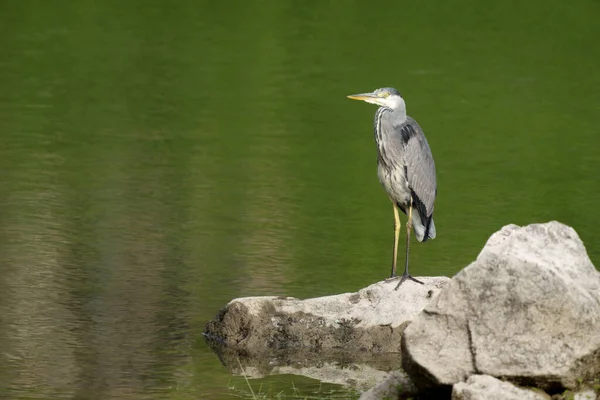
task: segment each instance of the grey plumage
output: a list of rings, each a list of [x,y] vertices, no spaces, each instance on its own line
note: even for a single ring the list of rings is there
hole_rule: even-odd
[[[379,125],[381,129],[375,129],[376,143],[378,143],[378,176],[388,195],[406,215],[408,202],[411,196],[417,213],[413,214],[412,222],[415,229],[415,235],[420,242],[435,238],[435,226],[433,222],[434,201],[437,193],[435,164],[427,141],[421,128],[415,120],[410,117],[406,117],[405,121],[392,110],[382,106],[376,114],[375,126]]]
[[[348,96],[349,98],[366,101],[380,106],[375,115],[374,124],[374,132],[378,158],[378,177],[393,204],[412,218],[407,225],[407,235],[413,226],[418,241],[422,242],[436,237],[436,230],[433,218],[434,204],[437,193],[437,186],[435,165],[431,151],[422,129],[414,119],[407,116],[405,102],[395,88],[382,88],[373,92]],[[395,276],[399,222],[394,208],[396,220],[392,276]],[[406,279],[417,280],[408,275],[408,266],[409,236],[407,236],[407,250],[405,270],[401,283]]]

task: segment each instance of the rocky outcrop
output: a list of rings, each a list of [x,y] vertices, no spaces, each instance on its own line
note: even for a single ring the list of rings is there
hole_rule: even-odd
[[[278,350],[313,349],[317,350],[340,349],[350,352],[365,351],[379,353],[400,352],[401,338],[402,332],[409,321],[419,314],[425,305],[450,280],[445,277],[422,277],[423,285],[407,282],[396,292],[397,280],[390,280],[376,283],[357,292],[303,300],[292,298],[270,297],[251,297],[235,299],[225,306],[213,320],[208,323],[204,333],[206,337],[227,347],[251,353]]]
[[[600,376],[600,273],[594,268],[581,241],[573,229],[557,222],[522,227],[511,225],[492,235],[476,261],[458,273],[442,291],[403,332],[403,367],[415,383],[423,390],[439,387],[448,387],[467,380],[471,375],[486,374],[526,386],[533,386],[552,392],[576,387],[579,382],[593,379]]]
[[[452,278],[420,278],[426,285],[408,282],[395,292],[396,281],[379,282],[357,292],[304,300],[276,297],[241,298],[231,301],[206,327],[205,334],[225,365],[245,365],[246,373],[256,377],[271,373],[297,373],[332,382],[349,384],[366,391],[361,399],[405,398],[409,396],[458,400],[503,399],[594,398],[600,391],[600,273],[594,268],[581,241],[573,229],[557,222],[520,227],[510,224],[492,236],[475,261]],[[392,371],[400,360],[405,371]],[[344,373],[335,373],[336,365],[343,365]]]

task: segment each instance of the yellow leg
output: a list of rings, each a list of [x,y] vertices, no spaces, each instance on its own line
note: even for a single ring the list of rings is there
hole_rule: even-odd
[[[401,224],[397,205],[392,201],[393,205],[394,217],[395,218],[394,227],[394,239],[393,256],[391,276],[392,278],[396,276],[397,260],[398,245],[399,241],[399,236]]]
[[[408,272],[409,252],[410,246],[410,237],[412,226],[412,198],[411,200],[408,211],[408,220],[406,226],[407,228],[406,247],[405,269],[404,276],[410,277],[410,276]]]
[[[424,283],[414,278],[409,274],[408,269],[409,256],[410,244],[410,237],[412,226],[412,198],[408,207],[408,220],[406,225],[407,229],[406,248],[405,270],[398,284],[395,289],[396,291],[404,281],[408,279],[418,283],[423,284]]]

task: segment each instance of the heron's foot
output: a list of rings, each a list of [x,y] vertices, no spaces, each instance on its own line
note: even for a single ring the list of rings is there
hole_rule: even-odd
[[[411,280],[417,283],[424,285],[424,282],[420,281],[413,277],[409,274],[405,272],[400,278],[400,280],[394,290],[396,290],[407,280]]]
[[[386,282],[398,279],[399,277],[395,274],[391,274],[390,277],[385,279]]]

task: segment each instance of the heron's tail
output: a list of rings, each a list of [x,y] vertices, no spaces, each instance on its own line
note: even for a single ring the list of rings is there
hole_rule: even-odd
[[[419,213],[414,213],[412,218],[414,231],[416,237],[419,242],[424,242],[430,239],[434,239],[436,236],[436,230],[432,215],[430,218],[421,219]]]

